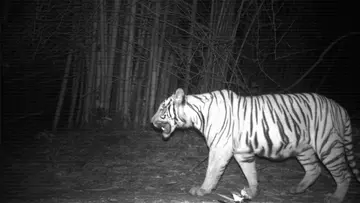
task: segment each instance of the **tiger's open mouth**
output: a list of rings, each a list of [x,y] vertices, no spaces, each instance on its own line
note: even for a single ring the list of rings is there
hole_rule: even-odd
[[[157,128],[160,128],[163,132],[163,134],[170,134],[171,132],[171,125],[169,123],[165,122],[157,122],[153,124],[155,125],[154,126]]]
[[[171,132],[171,128],[170,124],[166,123],[162,125],[161,128],[163,131],[163,133],[168,134]]]

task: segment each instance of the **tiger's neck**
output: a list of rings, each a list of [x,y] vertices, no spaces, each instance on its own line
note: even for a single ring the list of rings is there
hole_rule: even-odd
[[[207,123],[208,116],[208,112],[206,110],[207,102],[202,99],[201,102],[198,97],[190,95],[186,95],[186,105],[184,111],[186,113],[185,117],[186,116],[190,125],[187,127],[193,127],[198,130],[202,133],[204,133],[204,129]]]
[[[211,147],[213,143],[220,143],[214,139],[220,136],[215,135],[226,133],[226,129],[230,129],[234,128],[234,125],[239,125],[239,124],[234,117],[240,109],[232,107],[238,107],[240,97],[231,91],[227,90],[221,90],[199,95],[187,95],[187,102],[188,104],[186,108],[187,116],[192,123],[192,127],[193,127],[200,131],[204,136],[207,141],[208,146]]]

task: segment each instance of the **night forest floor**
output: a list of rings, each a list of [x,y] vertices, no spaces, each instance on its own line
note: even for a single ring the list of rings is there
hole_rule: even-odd
[[[48,132],[43,132],[38,134],[35,142],[9,146],[4,145],[2,152],[3,176],[2,202],[37,202],[52,203],[129,202],[141,203],[146,202],[169,203],[231,202],[221,197],[216,193],[231,197],[231,191],[240,191],[248,183],[234,159],[230,161],[216,189],[212,194],[201,197],[190,196],[188,192],[192,186],[201,185],[206,173],[208,150],[202,137],[191,131],[176,131],[169,141],[163,141],[160,134],[152,130],[134,131],[125,131],[102,129],[65,132],[61,132],[54,135]],[[304,173],[301,167],[294,158],[279,162],[257,158],[257,166],[259,177],[260,194],[250,202],[323,202],[324,194],[331,193],[335,190],[335,184],[327,171],[323,170],[322,174],[315,183],[304,194],[291,195],[285,191],[300,181]],[[356,202],[360,197],[360,184],[353,179],[345,202]],[[359,137],[356,137],[355,147],[357,156],[360,150]]]

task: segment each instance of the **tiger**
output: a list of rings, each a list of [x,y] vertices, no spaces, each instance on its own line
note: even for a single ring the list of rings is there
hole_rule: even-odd
[[[185,95],[183,89],[178,88],[174,94],[163,101],[151,119],[152,126],[162,130],[163,139],[167,140],[176,128],[195,128],[203,135],[209,150],[207,171],[205,178],[201,186],[192,187],[189,192],[191,195],[202,196],[210,193],[214,190],[230,159],[234,157],[243,172],[248,184],[245,190],[252,200],[259,193],[257,172],[255,162],[255,156],[265,157],[269,159],[281,160],[294,156],[302,166],[305,172],[304,176],[298,184],[290,188],[288,192],[292,194],[303,193],[308,187],[314,183],[321,173],[320,160],[329,171],[337,185],[335,192],[323,195],[325,202],[338,203],[343,201],[349,187],[352,176],[347,165],[360,183],[360,176],[357,168],[353,151],[351,122],[347,111],[335,101],[316,93],[272,94],[265,94],[257,96],[240,96],[230,90],[218,90],[201,94]]]

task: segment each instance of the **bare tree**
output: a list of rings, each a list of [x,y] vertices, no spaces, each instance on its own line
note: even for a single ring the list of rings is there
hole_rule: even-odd
[[[152,29],[152,39],[150,57],[151,62],[151,66],[150,66],[152,71],[151,74],[151,92],[149,100],[149,118],[153,115],[154,111],[154,109],[155,99],[158,82],[158,80],[159,68],[157,59],[159,59],[158,52],[158,48],[159,38],[158,36],[160,12],[160,1],[156,1],[156,10],[155,14],[154,25]]]
[[[135,33],[134,31],[135,27],[135,23],[136,5],[137,1],[135,0],[129,0],[128,2],[131,6],[131,12],[129,15],[129,25],[128,29],[129,29],[127,53],[126,68],[125,82],[124,103],[124,121],[123,119],[124,128],[128,128],[128,122],[130,122],[130,115],[129,111],[130,107],[131,89],[131,79],[133,64],[133,60],[132,62],[133,56],[133,49],[134,37]]]
[[[54,117],[53,125],[52,127],[52,131],[56,131],[58,123],[60,118],[60,114],[61,112],[64,99],[66,89],[67,85],[68,79],[69,74],[72,60],[72,53],[71,51],[68,55],[65,69],[64,73],[63,82],[62,80],[61,90],[59,94],[59,97],[56,110]]]

